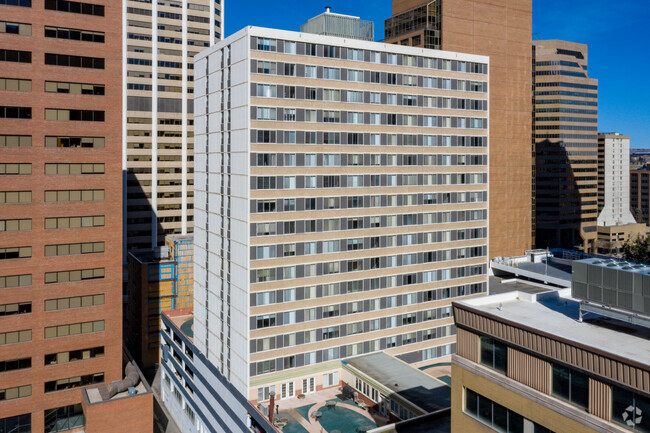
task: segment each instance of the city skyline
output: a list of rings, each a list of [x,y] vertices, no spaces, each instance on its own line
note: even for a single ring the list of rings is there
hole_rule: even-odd
[[[646,127],[650,122],[650,108],[646,108],[644,102],[650,95],[650,90],[637,88],[634,83],[642,81],[644,72],[650,64],[650,60],[639,56],[635,42],[650,38],[650,27],[642,25],[650,20],[650,8],[638,8],[639,3],[632,0],[624,0],[613,4],[605,1],[591,2],[584,0],[565,2],[558,0],[535,0],[533,4],[533,40],[545,40],[556,39],[588,44],[590,51],[590,75],[599,76],[599,132],[618,132],[630,136],[630,147],[636,149],[650,149],[650,130]],[[260,1],[251,1],[251,7],[246,8],[226,7],[224,38],[249,25],[298,31],[300,24],[323,11],[325,6],[332,6],[332,12],[358,16],[375,22],[375,40],[382,40],[384,33],[384,20],[391,16],[391,1],[353,3],[335,0],[309,6],[298,0],[287,0],[280,9],[263,7]],[[612,52],[623,58],[639,58],[640,65],[630,68],[612,68]],[[576,19],[567,20],[566,17],[580,17],[580,26],[575,26]]]

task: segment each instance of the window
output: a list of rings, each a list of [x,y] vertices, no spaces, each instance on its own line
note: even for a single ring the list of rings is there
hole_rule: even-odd
[[[276,120],[276,108],[262,107],[258,107],[257,110],[257,120]]]
[[[0,106],[0,118],[25,119],[32,119],[32,107]]]
[[[32,306],[31,302],[23,302],[21,303],[4,304],[0,305],[0,317],[5,316],[20,314],[27,314],[32,312]]]
[[[85,30],[74,29],[45,26],[45,37],[83,41],[90,42],[104,43],[105,39],[104,33],[100,32]]]
[[[80,323],[55,326],[45,328],[45,339],[76,335],[104,331],[104,320],[94,321]]]
[[[317,78],[317,67],[315,66],[306,65],[305,68],[305,77],[308,78]],[[307,90],[313,90],[313,98],[307,98],[306,96],[306,99],[316,99],[315,93],[315,89],[313,88],[307,88]]]
[[[45,191],[45,202],[64,202],[87,201],[104,201],[104,190],[60,190],[58,191]]]
[[[32,80],[23,79],[5,78],[0,78],[0,90],[15,91],[30,92],[32,89]]]
[[[104,16],[104,6],[87,3],[64,0],[45,0],[45,10],[54,10],[66,12],[100,16]]]
[[[644,432],[650,431],[650,419],[647,415],[650,411],[650,398],[629,391],[616,386],[612,386],[612,421],[632,430]]]
[[[71,147],[94,148],[104,148],[105,140],[103,137],[75,137],[53,136],[45,136],[45,147],[59,147],[64,148]]]
[[[257,64],[257,72],[261,74],[270,74],[275,75],[277,72],[277,64],[276,62],[264,61],[258,61]]]
[[[80,56],[69,55],[49,53],[45,53],[45,64],[50,65],[87,68],[96,69],[105,69],[105,59],[103,58]]]
[[[104,305],[104,297],[103,293],[98,295],[91,295],[45,300],[45,311],[52,311],[95,306]]]
[[[45,272],[45,284],[71,282],[94,279],[99,279],[104,278],[105,272],[105,268],[96,268],[92,269],[87,269],[67,271],[51,272]]]
[[[28,258],[32,256],[32,247],[11,247],[9,248],[0,248],[0,260],[12,259],[21,258]]]
[[[44,366],[61,364],[94,358],[102,357],[106,354],[103,346],[102,346],[92,348],[75,350],[56,353],[46,354],[44,357]]]
[[[520,415],[480,395],[469,389],[464,388],[465,398],[464,412],[498,431],[506,433],[524,433],[524,418]],[[537,429],[538,425],[531,422],[535,432],[541,431]]]
[[[288,54],[296,54],[296,42],[286,41],[285,40],[284,47],[284,52]]]
[[[85,426],[85,420],[81,404],[67,406],[45,410],[44,415],[44,433],[51,433],[74,429]]]
[[[71,164],[63,163],[59,164],[53,163],[53,164],[45,163],[45,175],[68,175],[91,174],[105,174],[105,165],[102,163],[95,164],[89,163],[84,164],[78,163]]]
[[[257,41],[257,49],[263,51],[277,51],[277,42],[275,39],[263,38],[258,38]]]
[[[340,70],[339,68],[335,68],[325,67],[323,70],[323,79],[338,80],[340,80]]]
[[[31,368],[31,358],[23,358],[19,359],[4,361],[0,361],[0,373],[18,370]],[[0,427],[2,426],[2,422],[0,419]]]
[[[0,136],[0,147],[32,147],[32,137],[30,136],[1,135]]]
[[[19,398],[31,396],[31,385],[25,385],[27,386],[13,387],[15,388],[0,389],[0,401],[11,400]]]
[[[270,399],[270,392],[275,392],[275,385],[273,385],[268,387],[258,388],[258,396],[257,401],[259,402],[266,401]]]
[[[45,218],[45,229],[59,229],[80,228],[103,227],[105,223],[105,217],[100,215],[101,216],[65,217]]]
[[[24,275],[0,276],[0,289],[9,288],[30,286],[32,283],[32,274],[26,274]]]
[[[30,175],[32,172],[32,167],[31,163],[13,163],[9,164],[5,163],[0,163],[0,176],[5,175]]]
[[[584,374],[572,369],[555,364],[553,364],[552,373],[552,394],[555,396],[570,402],[586,410],[588,407],[588,377]]]
[[[31,426],[31,414],[24,414],[1,419],[0,420],[0,432],[5,432],[28,433],[32,431]],[[21,3],[27,2],[27,0],[21,0]],[[0,0],[0,4],[3,4],[4,0]],[[15,2],[17,0],[12,0]]]
[[[482,364],[501,372],[505,374],[507,370],[507,347],[506,345],[491,338],[481,336],[481,362]]]
[[[257,96],[260,97],[270,97],[274,98],[277,97],[277,87],[276,85],[264,84],[257,84]]]
[[[90,374],[63,379],[45,382],[44,387],[46,393],[70,389],[82,386],[103,383],[104,381],[104,373],[96,373],[94,374]]]
[[[0,333],[0,345],[11,344],[31,341],[32,337],[32,330],[23,330],[21,331],[16,331]]]
[[[0,61],[13,62],[28,63],[32,63],[32,53],[28,51],[9,50],[5,49],[0,49]]]

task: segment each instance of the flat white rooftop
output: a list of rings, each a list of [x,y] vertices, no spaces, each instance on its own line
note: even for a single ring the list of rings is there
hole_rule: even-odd
[[[570,288],[539,294],[530,294],[517,291],[486,297],[457,302],[460,306],[465,305],[475,309],[528,328],[567,340],[640,363],[650,365],[650,329],[591,314],[586,315],[583,322],[579,322],[579,302],[570,297]]]

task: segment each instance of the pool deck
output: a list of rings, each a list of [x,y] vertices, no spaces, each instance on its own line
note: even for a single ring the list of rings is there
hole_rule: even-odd
[[[372,413],[355,405],[338,402],[336,407],[330,409],[326,407],[327,401],[342,397],[338,387],[334,387],[314,393],[306,394],[304,399],[299,399],[296,397],[276,402],[279,407],[279,411],[278,418],[285,418],[287,414],[292,418],[298,421],[301,426],[309,433],[322,433],[327,431],[313,415],[316,411],[327,411],[331,410],[335,411],[337,407],[344,407],[361,415],[374,423],[378,426],[384,426],[389,420],[374,412]],[[313,405],[309,410],[307,419],[299,412],[295,409],[309,405]]]

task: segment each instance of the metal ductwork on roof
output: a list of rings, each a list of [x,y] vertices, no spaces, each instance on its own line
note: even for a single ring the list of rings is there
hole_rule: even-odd
[[[135,366],[130,362],[128,362],[125,368],[125,379],[98,387],[99,393],[103,401],[109,400],[118,393],[126,391],[131,387],[135,387],[140,381],[140,376]]]

